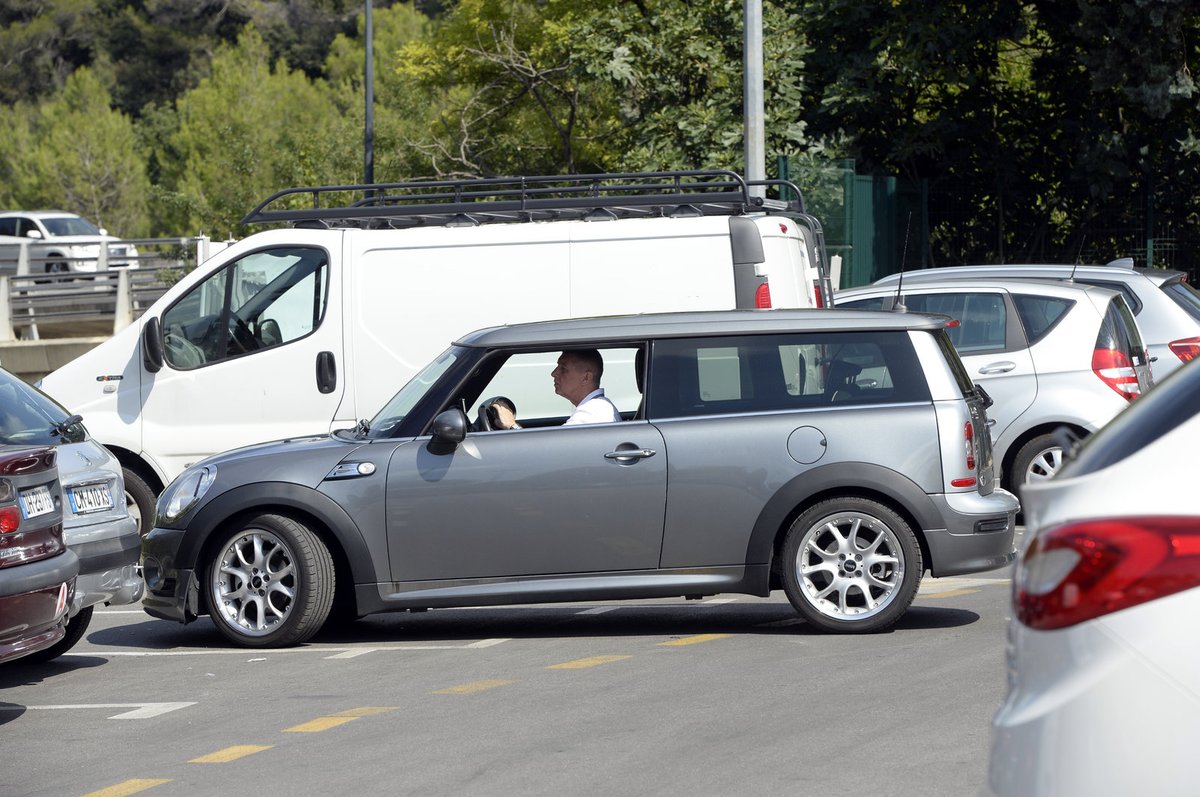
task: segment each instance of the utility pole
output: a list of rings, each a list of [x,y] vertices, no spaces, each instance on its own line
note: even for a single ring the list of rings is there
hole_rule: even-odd
[[[365,64],[364,68],[365,102],[364,148],[364,183],[370,185],[374,183],[374,91],[372,0],[366,0],[365,7]]]
[[[745,178],[750,181],[765,180],[765,145],[762,30],[762,0],[744,0],[744,142]],[[765,187],[750,188],[751,196],[765,196]]]

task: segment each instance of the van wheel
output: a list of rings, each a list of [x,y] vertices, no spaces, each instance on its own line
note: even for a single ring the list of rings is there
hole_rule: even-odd
[[[914,532],[898,514],[876,501],[853,496],[826,500],[803,512],[786,534],[783,551],[783,583],[788,599],[808,623],[826,631],[845,633],[879,632],[891,626],[906,612],[916,593],[923,571],[921,552]]]
[[[319,630],[329,615],[335,592],[335,571],[330,553],[319,537],[305,525],[285,516],[264,514],[252,518],[217,548],[209,563],[206,583],[210,613],[219,632],[233,643],[246,647],[278,647],[294,645],[307,640]]]
[[[25,661],[29,663],[43,663],[55,659],[64,654],[82,639],[88,628],[93,617],[94,607],[89,606],[82,609],[73,617],[69,619],[66,628],[65,635],[61,640],[50,647],[24,657]]]
[[[139,534],[145,536],[152,528],[155,520],[156,504],[156,495],[147,483],[136,471],[123,467],[122,472],[124,484],[125,500],[129,513],[136,521]]]
[[[1034,438],[1021,447],[1013,462],[1011,483],[1007,489],[1015,493],[1026,483],[1044,481],[1054,476],[1063,463],[1064,450],[1053,434],[1045,434]]]

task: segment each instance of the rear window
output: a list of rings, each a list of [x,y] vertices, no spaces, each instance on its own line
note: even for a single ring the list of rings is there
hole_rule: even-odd
[[[1136,323],[1125,302],[1118,295],[1110,302],[1097,338],[1096,348],[1106,348],[1124,352],[1129,357],[1131,362],[1144,363],[1145,348]]]
[[[1200,293],[1188,283],[1180,279],[1162,285],[1161,288],[1175,303],[1181,307],[1193,318],[1200,322]]]
[[[941,350],[954,375],[956,381],[964,397],[969,397],[974,394],[975,386],[957,351],[945,330],[941,330],[936,335],[936,339]]]
[[[1060,321],[1074,304],[1073,300],[1056,297],[1014,294],[1013,299],[1030,345],[1034,345],[1046,336]]]
[[[654,344],[651,357],[649,415],[656,418],[679,417],[802,409],[823,406],[929,401],[930,394],[922,369],[907,335],[898,333],[852,332],[728,337],[661,341]]]

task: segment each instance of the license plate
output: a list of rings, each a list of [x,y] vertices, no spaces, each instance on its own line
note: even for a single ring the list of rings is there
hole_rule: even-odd
[[[54,502],[51,492],[48,487],[42,486],[18,492],[23,516],[26,519],[48,514],[54,511]]]
[[[108,485],[88,485],[84,486],[74,487],[69,490],[69,499],[72,511],[77,514],[82,514],[110,509],[115,505]]]

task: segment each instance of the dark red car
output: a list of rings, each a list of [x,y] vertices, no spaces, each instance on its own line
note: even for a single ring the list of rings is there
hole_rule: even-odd
[[[0,663],[43,650],[63,638],[79,565],[78,557],[63,542],[61,496],[55,448],[0,446]]]

